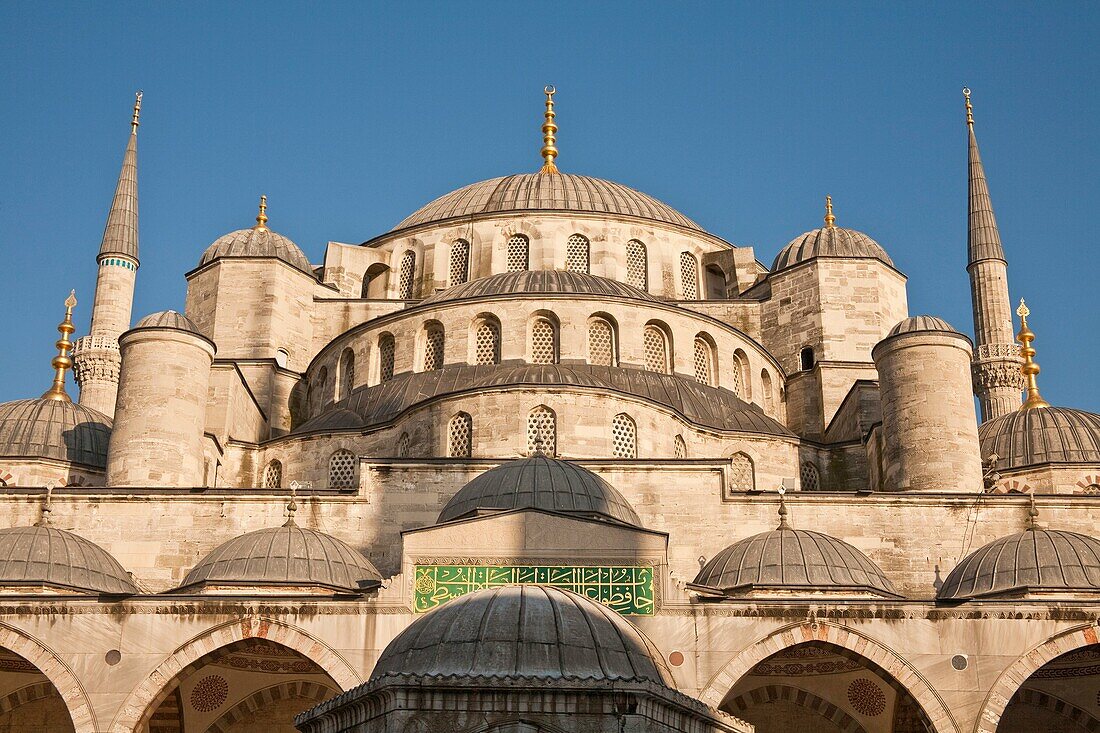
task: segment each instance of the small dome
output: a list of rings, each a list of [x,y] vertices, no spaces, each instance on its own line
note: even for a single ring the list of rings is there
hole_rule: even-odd
[[[877,259],[893,268],[894,264],[883,248],[866,234],[858,231],[833,226],[813,230],[796,238],[783,248],[774,261],[772,271],[777,272],[797,264],[817,257],[836,258],[866,258]]]
[[[893,336],[905,333],[932,331],[946,332],[955,334],[959,333],[953,327],[944,320],[935,316],[925,315],[919,315],[907,318],[903,320],[896,325],[889,331],[888,336]]]
[[[482,510],[536,509],[606,519],[641,527],[640,519],[628,502],[616,489],[593,472],[567,461],[537,455],[529,458],[510,461],[479,475],[457,492],[445,506],[439,516],[440,524],[473,515]]]
[[[886,596],[898,596],[892,584],[879,567],[858,549],[836,538],[817,532],[784,527],[743,539],[724,549],[706,563],[691,585],[717,592],[729,593],[769,590],[859,594],[870,593]]]
[[[217,586],[320,586],[337,590],[357,592],[380,584],[381,576],[367,558],[342,541],[324,533],[292,525],[262,529],[229,540],[212,551],[188,573],[180,588],[201,584]]]
[[[703,231],[699,225],[671,207],[648,195],[618,183],[593,177],[561,173],[553,174],[530,173],[490,179],[468,185],[444,195],[425,205],[399,223],[393,231],[460,218],[467,219],[475,216],[527,211],[553,211],[612,214],[656,221],[696,230]]]
[[[1008,593],[1100,591],[1100,540],[1086,535],[1060,530],[1029,529],[991,542],[965,557],[947,576],[937,594],[939,600],[962,600]]]
[[[530,585],[502,587],[472,592],[443,604],[408,626],[384,650],[373,671],[371,681],[387,676],[460,677],[623,680],[652,682],[667,687],[673,683],[659,651],[642,633],[617,613],[583,596],[554,587]]]
[[[0,457],[17,458],[42,458],[59,460],[97,468],[105,468],[112,422],[110,418],[96,411],[68,401],[40,399],[24,399],[0,404]]]
[[[200,259],[199,268],[220,258],[276,258],[311,276],[315,275],[313,269],[304,253],[292,240],[265,227],[244,229],[231,232],[221,237],[208,247]]]
[[[1003,470],[1047,463],[1100,464],[1100,415],[1083,411],[1056,407],[1046,407],[1026,410],[1018,410],[981,424],[978,430],[982,458],[995,454],[999,457],[995,468]]]
[[[584,273],[555,270],[537,270],[501,273],[471,281],[447,289],[424,300],[424,304],[520,293],[543,294],[575,294],[637,299],[660,303],[656,298],[642,290],[621,282]]]
[[[70,532],[48,526],[32,526],[0,529],[0,586],[46,586],[85,593],[131,595],[139,592],[129,575],[111,555],[94,543]]]
[[[173,310],[168,310],[150,314],[139,320],[133,328],[171,328],[202,335],[197,326],[189,318]]]

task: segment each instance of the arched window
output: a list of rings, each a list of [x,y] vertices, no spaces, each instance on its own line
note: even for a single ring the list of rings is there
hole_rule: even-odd
[[[751,400],[751,381],[749,377],[748,359],[746,353],[740,348],[734,351],[731,374],[732,380],[732,389],[737,396],[746,401]]]
[[[389,266],[383,263],[376,263],[367,268],[363,276],[361,290],[361,298],[386,298],[386,284],[387,279],[386,275],[389,271]]]
[[[556,455],[556,416],[554,411],[544,405],[540,405],[529,412],[527,426],[528,453],[532,455],[539,453],[551,456]]]
[[[410,450],[410,438],[408,432],[403,432],[400,436],[397,445],[397,457],[402,458],[408,458]]]
[[[612,449],[614,457],[632,459],[637,457],[637,449],[636,426],[633,420],[623,412],[613,417],[612,426]]]
[[[448,426],[448,457],[470,458],[472,453],[472,418],[468,413],[460,412],[452,417]]]
[[[711,264],[705,268],[705,274],[708,299],[724,299],[727,297],[726,292],[726,279],[725,274],[719,266]]]
[[[674,442],[674,457],[678,459],[683,459],[687,457],[687,452],[686,443],[681,435],[676,435]]]
[[[615,328],[608,320],[600,317],[595,317],[589,320],[588,331],[588,362],[593,365],[606,366],[617,366],[617,342]]]
[[[379,379],[383,382],[392,378],[394,373],[395,342],[392,334],[384,333],[379,338],[378,346],[379,358]]]
[[[403,299],[412,299],[414,295],[415,271],[415,265],[416,255],[412,250],[408,250],[403,255],[400,263],[399,278],[398,298]]]
[[[470,245],[466,240],[458,239],[452,244],[450,252],[449,277],[449,285],[452,286],[467,282],[469,274],[469,265]]]
[[[337,396],[337,400],[341,400],[347,398],[354,388],[355,380],[355,357],[352,348],[346,348],[342,353],[339,364],[339,380],[340,388]]]
[[[682,252],[680,257],[682,292],[682,298],[685,300],[698,300],[698,264],[696,259],[690,252]]]
[[[805,491],[815,491],[820,490],[820,477],[818,469],[813,463],[807,461],[802,463],[800,471],[801,490]]]
[[[508,239],[507,246],[507,267],[508,271],[525,271],[529,269],[529,240],[525,235],[519,234],[515,234]]]
[[[495,318],[483,317],[476,322],[475,329],[475,345],[474,364],[500,364],[500,341],[501,332],[500,325]]]
[[[443,326],[437,322],[427,326],[425,337],[423,367],[424,371],[431,371],[442,368],[444,361],[444,347],[445,343]]]
[[[715,386],[715,369],[713,351],[713,347],[704,335],[697,335],[694,340],[694,373],[697,381],[708,386]]]
[[[538,316],[533,320],[531,330],[531,362],[537,364],[550,364],[557,363],[558,359],[557,326],[548,317]]]
[[[635,238],[627,242],[627,283],[642,290],[648,290],[648,274],[647,251],[645,245]]]
[[[761,387],[763,403],[763,407],[768,414],[774,414],[775,410],[774,397],[772,386],[772,382],[770,374],[767,369],[762,369],[760,374],[761,382]]]
[[[808,371],[813,369],[815,365],[815,356],[813,348],[809,346],[807,346],[801,349],[799,358],[800,364],[800,370],[804,371]]]
[[[283,471],[281,462],[277,460],[273,460],[267,464],[264,472],[263,481],[263,487],[269,489],[281,488],[282,484]]]
[[[357,462],[353,453],[345,449],[341,449],[333,453],[329,462],[329,488],[344,489],[355,488],[356,468]]]
[[[645,327],[643,338],[644,366],[647,371],[669,374],[671,362],[667,336],[661,327],[651,324]]]
[[[731,457],[731,464],[730,477],[728,489],[732,492],[745,492],[755,490],[755,477],[754,464],[750,456],[739,451]]]
[[[588,238],[579,234],[573,234],[568,238],[565,268],[568,271],[588,273],[590,269],[590,246]]]
[[[328,368],[323,365],[319,370],[315,382],[315,389],[314,412],[318,411],[329,402],[329,388],[328,383],[329,379]]]

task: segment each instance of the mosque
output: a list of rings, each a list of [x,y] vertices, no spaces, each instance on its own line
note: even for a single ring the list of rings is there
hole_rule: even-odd
[[[973,297],[974,340],[937,316],[908,314],[905,276],[872,236],[840,225],[828,198],[823,225],[792,238],[767,267],[753,250],[706,231],[686,215],[624,184],[559,170],[553,87],[546,87],[541,169],[473,183],[420,207],[386,233],[305,250],[274,229],[264,197],[254,224],[219,237],[194,257],[184,309],[131,317],[140,266],[137,169],[140,93],[101,245],[89,332],[76,338],[77,297],[66,301],[52,384],[42,396],[0,406],[0,732],[151,733],[794,733],[1068,733],[1100,729],[1100,415],[1044,402],[1027,306],[1010,300],[1005,256],[977,143],[969,90],[965,91],[969,187],[968,269]]]

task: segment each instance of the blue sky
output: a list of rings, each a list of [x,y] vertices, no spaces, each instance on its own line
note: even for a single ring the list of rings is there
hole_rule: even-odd
[[[561,169],[617,180],[658,197],[734,244],[751,245],[766,264],[788,240],[820,224],[823,195],[833,194],[839,225],[862,229],[883,244],[909,280],[910,312],[940,314],[966,333],[972,332],[966,253],[966,140],[961,86],[971,86],[980,143],[1009,263],[1011,293],[1030,302],[1044,396],[1056,404],[1100,411],[1095,352],[1100,335],[1093,216],[1100,185],[1098,5],[1066,2],[1037,4],[728,3],[650,6],[634,3],[318,4],[314,3],[0,3],[0,171],[0,248],[2,252],[0,400],[36,396],[49,387],[55,330],[69,288],[78,289],[78,334],[87,331],[96,270],[94,260],[125,144],[133,91],[146,91],[139,145],[142,262],[134,315],[183,306],[186,273],[219,234],[252,224],[258,194],[268,194],[272,227],[295,240],[318,263],[327,240],[361,242],[388,229],[424,202],[468,182],[538,168],[543,84],[556,83]]]

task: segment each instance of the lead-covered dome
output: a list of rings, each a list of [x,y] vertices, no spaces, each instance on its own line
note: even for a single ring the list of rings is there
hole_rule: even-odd
[[[339,539],[317,531],[289,524],[279,527],[262,529],[229,540],[212,551],[188,573],[180,589],[199,585],[214,586],[313,586],[348,592],[357,592],[380,585],[381,575],[367,558]]]
[[[1100,591],[1100,541],[1090,536],[1068,531],[1033,528],[995,540],[965,557],[947,576],[937,594],[939,600],[960,600],[1009,594],[1038,593],[1095,593]]]
[[[139,320],[133,328],[172,328],[202,335],[195,323],[184,315],[173,310],[167,310],[150,314]]]
[[[771,269],[774,273],[802,262],[817,258],[863,258],[876,259],[892,267],[894,264],[882,246],[866,234],[855,230],[831,226],[826,226],[806,233],[794,239],[783,248],[777,256]]]
[[[424,300],[421,305],[459,300],[518,294],[553,294],[590,295],[603,297],[640,299],[655,302],[660,302],[657,298],[638,288],[618,281],[585,273],[560,270],[536,270],[500,273],[481,278],[448,288]]]
[[[265,227],[254,227],[233,231],[219,238],[206,249],[200,260],[199,268],[221,258],[276,258],[313,277],[313,269],[304,253],[292,240]]]
[[[902,334],[920,332],[945,332],[955,334],[960,333],[944,320],[938,317],[927,315],[916,315],[902,320],[889,331],[888,337]]]
[[[130,576],[114,558],[102,548],[88,540],[67,531],[48,526],[35,526],[0,529],[0,586],[15,587],[28,587],[43,586],[71,592],[118,595],[131,595],[139,592]]]
[[[472,592],[436,608],[407,627],[384,650],[373,671],[371,681],[390,676],[469,678],[539,678],[547,680],[580,679],[642,681],[671,687],[672,679],[657,648],[637,629],[617,613],[581,595],[553,587],[532,585],[503,587]]]
[[[1100,464],[1100,415],[1074,409],[1054,407],[1043,407],[1015,411],[981,424],[978,430],[982,458],[995,454],[998,458],[995,468],[1003,470],[1048,463]]]
[[[0,404],[0,458],[38,458],[53,459],[98,468],[106,468],[107,450],[112,423],[109,417],[89,408],[64,400],[40,399],[23,399]]]
[[[699,225],[671,207],[646,194],[621,184],[593,177],[561,173],[528,173],[490,179],[468,185],[437,198],[401,221],[392,231],[397,231],[425,224],[449,221],[454,219],[523,211],[553,211],[612,214],[666,223],[703,232]]]
[[[480,511],[497,511],[519,509],[537,509],[619,522],[640,528],[642,522],[625,497],[607,482],[594,473],[570,462],[537,455],[528,458],[510,461],[480,474],[458,491],[444,507],[437,520],[441,523],[476,515]]]

